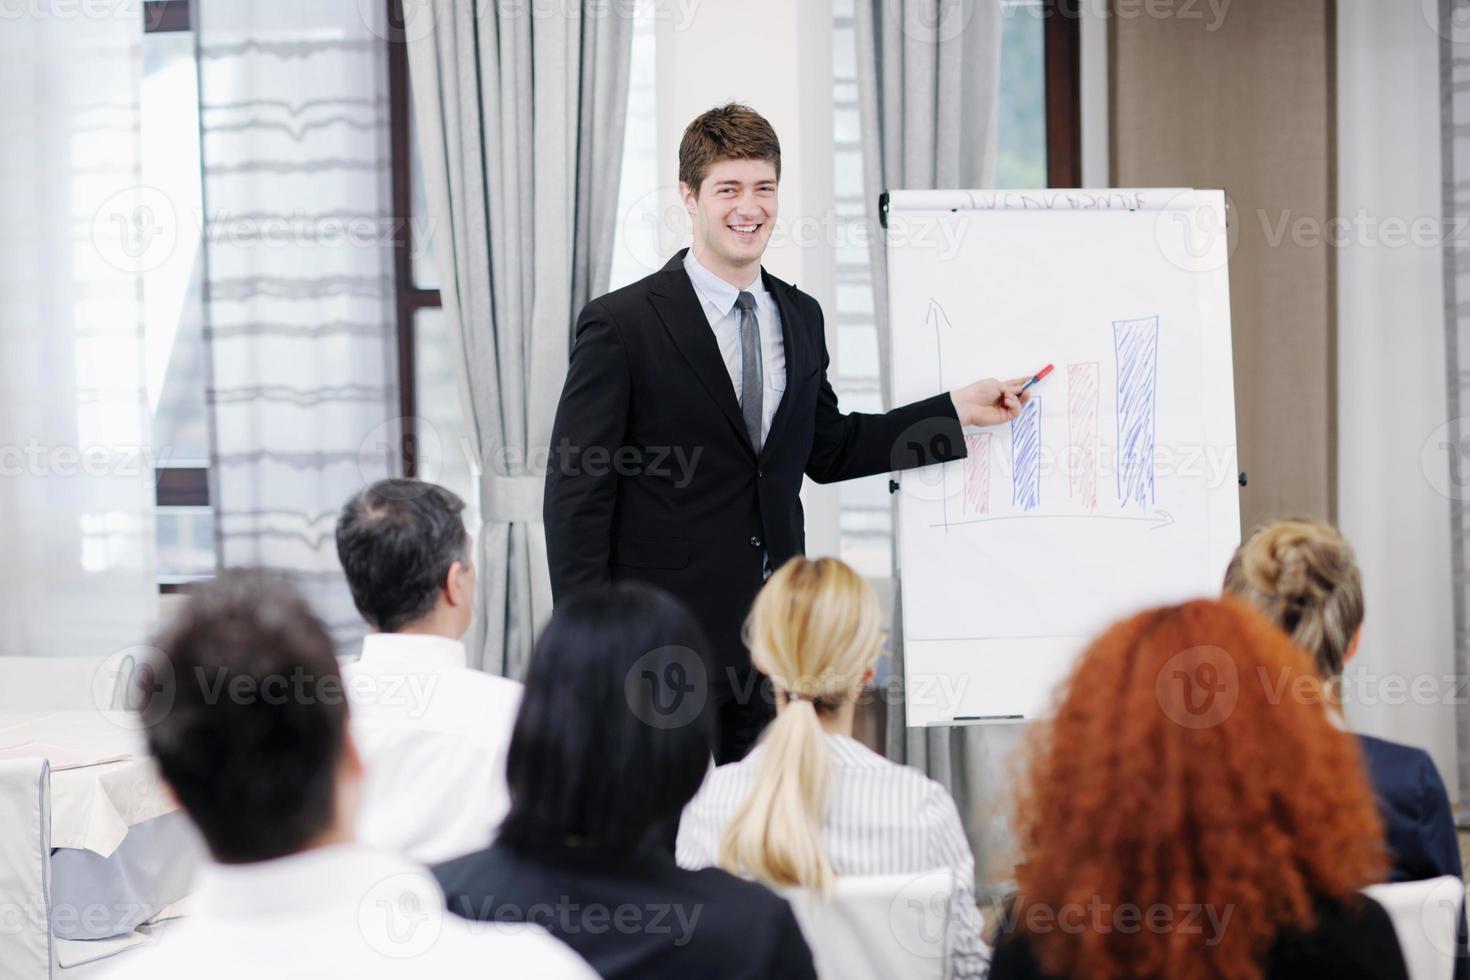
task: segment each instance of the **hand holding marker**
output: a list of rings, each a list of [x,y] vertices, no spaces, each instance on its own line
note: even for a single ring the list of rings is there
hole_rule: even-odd
[[[1020,392],[1023,393],[1030,387],[1040,381],[1053,371],[1054,365],[1049,363],[1034,375],[1021,387]]]

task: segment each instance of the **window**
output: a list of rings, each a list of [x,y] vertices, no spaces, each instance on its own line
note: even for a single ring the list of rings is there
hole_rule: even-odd
[[[202,213],[197,68],[187,0],[145,4],[141,104],[142,181],[147,188],[161,189],[153,205],[170,212],[156,217],[178,231],[172,250],[149,257],[143,276],[147,392],[152,424],[156,513],[156,574],[161,590],[170,591],[187,582],[213,575],[216,565],[214,526],[208,491],[210,444],[205,398],[207,370],[202,331],[200,220]]]

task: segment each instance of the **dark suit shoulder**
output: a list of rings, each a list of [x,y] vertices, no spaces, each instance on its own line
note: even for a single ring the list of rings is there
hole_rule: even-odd
[[[1381,765],[1398,769],[1421,766],[1425,764],[1433,765],[1427,750],[1360,733],[1357,737],[1370,765]]]
[[[781,293],[794,305],[802,316],[809,321],[814,320],[820,316],[820,304],[814,297],[795,286],[763,270],[763,277],[767,288],[773,295]]]

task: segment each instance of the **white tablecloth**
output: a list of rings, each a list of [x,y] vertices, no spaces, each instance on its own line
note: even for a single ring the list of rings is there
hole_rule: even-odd
[[[52,930],[58,940],[92,941],[127,935],[187,894],[194,868],[204,853],[196,833],[169,796],[146,749],[143,733],[133,713],[89,710],[0,711],[0,755],[46,756],[51,762],[51,865],[50,914]],[[101,947],[90,941],[66,946],[72,956],[88,961]]]
[[[52,847],[85,849],[107,858],[119,847],[131,827],[178,809],[167,793],[144,744],[144,734],[132,712],[82,711],[0,712],[0,752],[28,752],[16,747],[28,742],[35,753],[49,755],[51,746],[66,751],[68,757],[108,759],[126,756],[124,760],[51,771]],[[52,766],[63,763],[56,757]]]

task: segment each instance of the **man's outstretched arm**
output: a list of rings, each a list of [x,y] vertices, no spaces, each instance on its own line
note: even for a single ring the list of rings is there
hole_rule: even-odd
[[[1028,378],[1004,382],[988,379],[897,408],[883,414],[842,413],[827,377],[829,358],[823,341],[820,385],[817,400],[813,443],[805,473],[818,483],[828,483],[964,458],[966,451],[961,425],[988,425],[1014,418],[1028,397],[1018,391]]]
[[[610,580],[612,521],[617,501],[618,477],[610,463],[625,438],[630,392],[629,366],[618,327],[594,300],[579,315],[568,371],[554,421],[544,490],[543,511],[550,575],[554,601],[581,587],[607,584]]]

